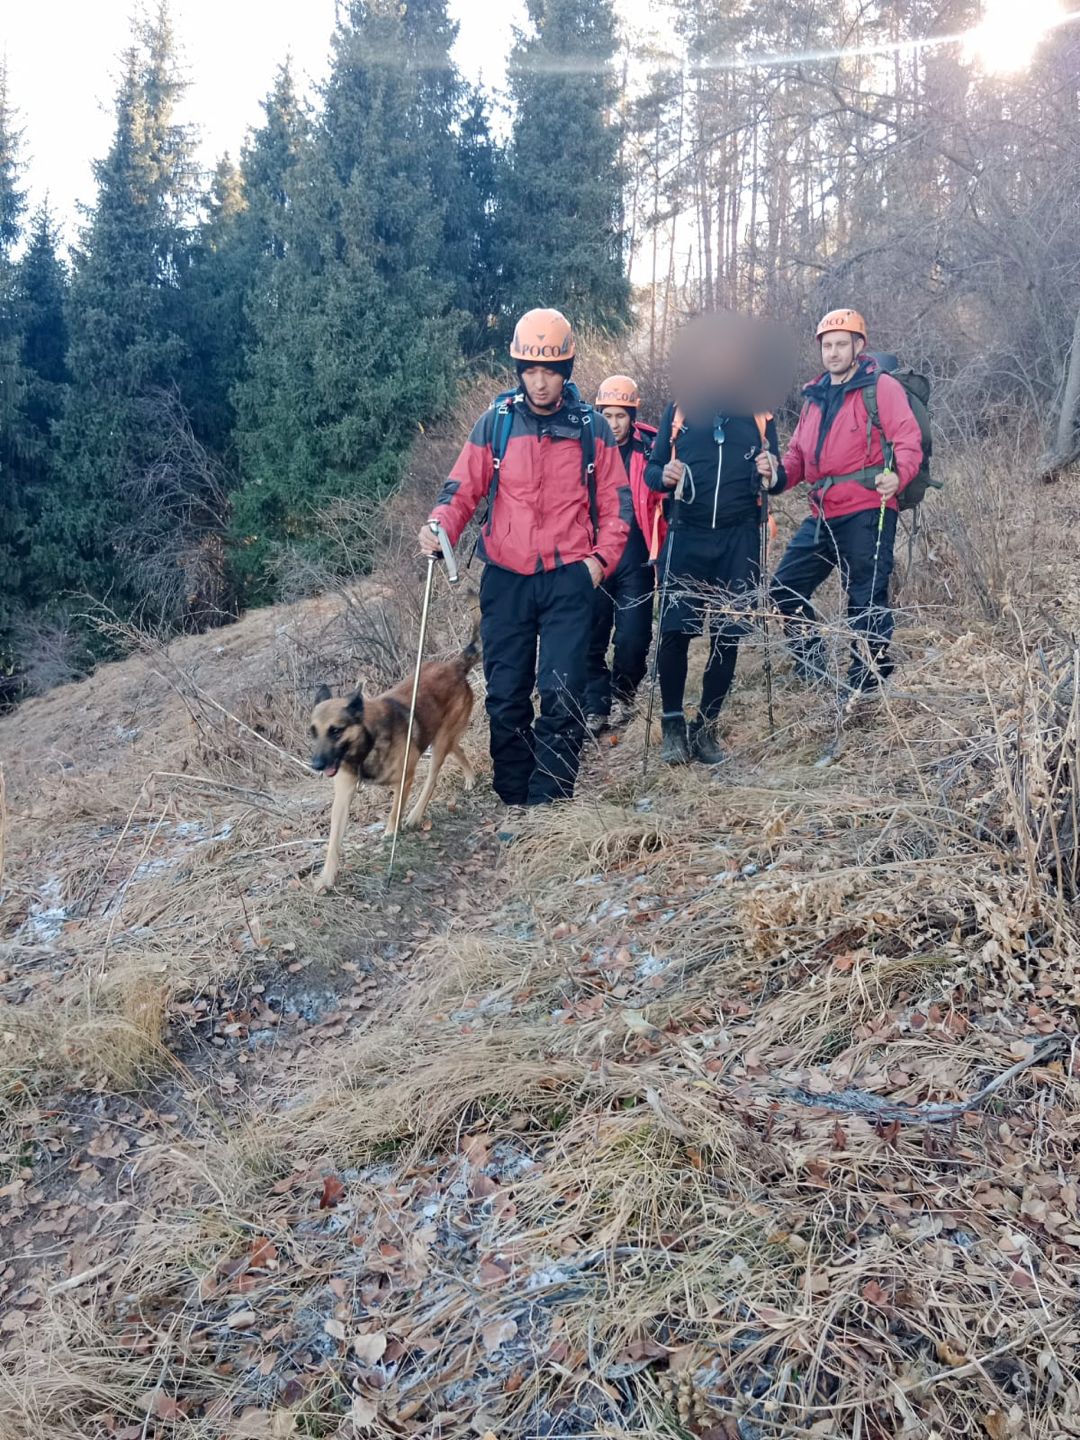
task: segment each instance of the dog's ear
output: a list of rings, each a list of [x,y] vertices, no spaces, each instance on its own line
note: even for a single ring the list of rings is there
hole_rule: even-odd
[[[329,687],[325,684],[321,684],[318,688],[315,694],[314,703],[319,704],[330,699],[332,693]]]
[[[364,700],[361,692],[358,688],[347,702],[345,708],[348,715],[352,721],[358,722],[363,718],[364,710]]]

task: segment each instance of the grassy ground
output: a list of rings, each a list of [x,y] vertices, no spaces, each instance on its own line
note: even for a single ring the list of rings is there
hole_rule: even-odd
[[[308,883],[327,824],[328,790],[302,768],[305,707],[318,679],[349,683],[357,654],[377,681],[412,622],[398,585],[261,613],[228,630],[136,656],[0,722],[5,777],[0,968],[0,1434],[6,1439],[364,1435],[448,1437],[1040,1437],[1079,1434],[1077,1108],[1076,750],[1080,712],[1068,590],[1002,544],[998,560],[1013,592],[964,562],[962,532],[936,535],[899,642],[904,661],[888,700],[855,724],[835,765],[815,767],[837,713],[829,693],[807,693],[778,665],[776,736],[764,724],[760,640],[749,643],[727,720],[732,759],[722,769],[640,772],[642,725],[588,749],[579,802],[553,813],[508,853],[493,840],[494,798],[441,781],[428,830],[403,844],[395,886],[384,886],[383,794],[359,797],[339,893],[316,902]],[[440,600],[442,649],[468,626]]]

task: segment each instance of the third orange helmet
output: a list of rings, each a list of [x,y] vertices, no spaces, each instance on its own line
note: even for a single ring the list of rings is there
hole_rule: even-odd
[[[561,312],[554,309],[536,308],[525,313],[517,323],[510,346],[510,354],[513,359],[538,364],[555,363],[572,359],[575,354],[574,336],[569,322]]]
[[[595,401],[595,407],[599,409],[606,407],[636,409],[640,404],[640,397],[637,385],[631,377],[619,374],[608,377],[600,384]]]
[[[821,320],[815,333],[815,338],[819,340],[826,333],[833,331],[844,331],[861,336],[864,341],[868,338],[866,324],[860,313],[850,308],[838,308],[827,313]]]

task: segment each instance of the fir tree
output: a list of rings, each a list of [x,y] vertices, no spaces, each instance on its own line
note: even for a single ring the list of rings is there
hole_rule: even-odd
[[[290,205],[294,171],[308,132],[308,118],[297,96],[290,67],[283,64],[263,105],[265,120],[245,146],[239,168],[226,155],[218,165],[205,203],[206,217],[192,246],[191,263],[183,286],[188,328],[189,354],[182,388],[196,434],[214,453],[233,463],[235,416],[234,393],[245,376],[247,355],[255,342],[249,312],[263,292],[274,263],[284,257],[284,221]]]
[[[37,559],[31,548],[56,478],[55,429],[64,409],[67,390],[67,330],[66,325],[67,271],[58,254],[58,233],[46,204],[35,212],[29,230],[26,247],[14,273],[14,314],[19,337],[23,383],[16,429],[13,464],[18,505],[18,525],[11,533],[12,550],[20,571],[18,594],[20,609],[48,602],[49,594],[41,584]]]
[[[242,483],[233,503],[240,562],[252,598],[270,593],[265,566],[282,542],[318,551],[323,530],[313,519],[315,507],[338,496],[375,498],[388,492],[399,477],[407,448],[420,423],[445,407],[459,361],[460,318],[452,308],[452,288],[440,275],[445,219],[431,182],[429,158],[424,152],[426,90],[400,6],[390,0],[355,0],[334,38],[332,70],[324,92],[324,108],[298,168],[294,199],[284,215],[284,251],[251,309],[256,338],[248,376],[237,389]]]
[[[133,611],[144,598],[129,564],[131,534],[138,524],[133,497],[166,442],[155,416],[156,402],[170,391],[185,351],[180,325],[177,279],[188,241],[187,225],[193,206],[189,132],[175,122],[173,108],[180,92],[167,13],[163,5],[154,24],[140,33],[141,45],[129,51],[116,103],[116,130],[108,156],[96,165],[98,198],[76,255],[69,310],[71,388],[58,433],[62,482],[52,489],[37,539],[39,564],[54,590],[106,595],[123,614]]]
[[[21,235],[25,196],[21,186],[20,137],[8,98],[6,69],[0,65],[0,683],[11,666],[10,621],[18,603],[21,571],[16,551],[16,536],[21,526],[21,507],[18,489],[18,468],[26,380],[21,361],[21,338],[18,326],[14,248]]]
[[[623,225],[623,175],[619,157],[619,131],[612,118],[618,90],[612,64],[617,45],[611,0],[527,0],[533,34],[519,36],[510,60],[510,84],[515,110],[500,227],[506,323],[530,306],[557,306],[574,322],[618,329],[628,320],[630,295]]]

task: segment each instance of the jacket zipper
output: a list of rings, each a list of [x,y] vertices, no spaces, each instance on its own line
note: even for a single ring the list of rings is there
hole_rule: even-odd
[[[723,443],[718,444],[718,458],[714,496],[714,502],[712,520],[712,528],[715,529],[717,524],[718,502],[721,476],[723,453]]]

